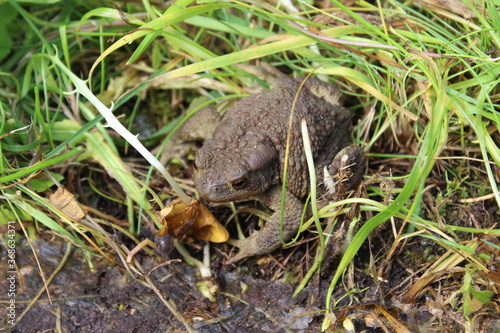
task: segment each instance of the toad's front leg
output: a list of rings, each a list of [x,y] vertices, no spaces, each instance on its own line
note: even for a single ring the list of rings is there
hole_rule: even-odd
[[[228,240],[229,243],[241,249],[237,254],[228,260],[228,263],[234,263],[242,259],[252,256],[266,254],[278,249],[282,246],[280,236],[281,217],[280,210],[282,191],[281,186],[275,186],[264,194],[260,195],[257,199],[261,201],[276,212],[271,215],[270,219],[261,230],[254,233],[244,240]],[[299,228],[302,213],[304,205],[292,192],[286,189],[285,196],[285,203],[283,217],[283,239],[286,241],[293,237]]]

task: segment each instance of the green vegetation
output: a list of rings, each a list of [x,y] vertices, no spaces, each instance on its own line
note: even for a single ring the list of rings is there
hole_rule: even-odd
[[[348,218],[358,224],[331,280],[323,310],[337,306],[333,291],[346,287],[345,294],[354,293],[354,286],[340,283],[355,262],[360,249],[384,222],[395,237],[386,249],[378,249],[364,269],[376,279],[391,279],[382,272],[407,243],[432,244],[433,252],[428,263],[423,257],[411,258],[416,265],[407,269],[416,274],[401,297],[415,303],[423,289],[453,271],[455,286],[440,296],[465,317],[463,326],[470,330],[476,311],[495,313],[499,306],[498,293],[500,277],[495,271],[500,251],[499,205],[500,159],[500,24],[499,1],[449,1],[450,8],[434,7],[425,2],[378,2],[354,1],[347,5],[335,0],[323,8],[308,2],[293,2],[297,7],[285,8],[262,1],[203,1],[179,0],[171,2],[21,1],[0,1],[0,224],[16,221],[22,228],[22,237],[34,239],[41,230],[47,230],[81,249],[92,269],[93,256],[121,256],[124,266],[130,250],[116,245],[103,226],[112,226],[137,243],[136,237],[144,226],[161,225],[150,209],[163,207],[161,201],[176,194],[161,192],[159,185],[149,188],[154,170],[127,142],[105,125],[111,122],[98,112],[106,105],[114,114],[150,150],[158,147],[177,124],[193,99],[201,94],[213,101],[226,101],[242,95],[241,88],[256,83],[267,86],[242,64],[268,63],[289,74],[300,76],[312,74],[337,84],[347,96],[346,103],[358,119],[353,136],[366,152],[369,166],[362,190],[351,197],[320,209],[318,216],[325,221]],[[84,215],[75,217],[52,196],[61,184],[86,208]],[[336,229],[323,226],[326,245]],[[308,276],[318,273],[322,260],[320,256]],[[313,219],[304,223],[303,230],[316,228]],[[324,316],[323,329],[332,324],[329,316]],[[130,273],[144,272],[136,266]],[[298,290],[310,282],[305,278]],[[116,221],[128,221],[123,228]]]

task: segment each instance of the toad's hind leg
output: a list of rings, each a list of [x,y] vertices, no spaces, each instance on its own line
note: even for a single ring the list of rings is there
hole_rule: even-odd
[[[275,211],[262,229],[254,233],[244,240],[229,240],[228,242],[240,249],[238,253],[227,261],[229,263],[234,263],[240,260],[251,256],[264,254],[272,252],[282,246],[280,235],[281,221],[280,211],[281,197],[281,186],[275,186],[264,195],[258,199]],[[304,205],[292,192],[286,190],[285,195],[285,204],[283,212],[283,240],[287,241],[294,236],[299,228],[302,212]]]

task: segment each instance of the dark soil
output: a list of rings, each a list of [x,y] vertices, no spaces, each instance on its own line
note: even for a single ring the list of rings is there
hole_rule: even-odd
[[[73,254],[49,286],[52,303],[47,299],[46,292],[30,309],[10,332],[48,332],[61,330],[65,332],[180,332],[186,331],[162,303],[154,292],[131,278],[124,268],[110,265],[104,259],[94,259],[95,269],[91,272],[83,257],[81,250],[73,250]],[[223,267],[219,272],[220,291],[234,295],[216,294],[216,302],[211,302],[201,296],[197,287],[196,270],[180,261],[155,269],[151,276],[164,295],[176,304],[178,310],[197,332],[279,332],[281,327],[307,332],[319,331],[318,322],[313,322],[314,315],[294,318],[318,310],[314,305],[309,305],[311,290],[307,290],[292,299],[293,285],[276,280],[272,281],[257,278],[245,270]],[[18,263],[22,276],[17,288],[19,292],[16,301],[16,315],[20,316],[30,301],[43,285],[34,257],[25,239],[18,245]],[[46,278],[53,272],[66,251],[67,245],[60,240],[47,235],[32,242]],[[149,271],[159,264],[158,257],[139,257],[144,268]],[[11,325],[4,321],[1,325],[6,328]],[[242,288],[247,289],[242,296]]]
[[[196,270],[179,260],[152,270],[163,261],[159,256],[137,255],[145,271],[152,271],[150,276],[166,298],[174,302],[179,312],[195,332],[320,332],[323,315],[319,310],[324,308],[326,293],[337,259],[333,258],[331,265],[325,265],[322,276],[311,281],[306,289],[296,297],[292,295],[306,267],[304,257],[307,247],[303,245],[274,253],[278,261],[289,260],[284,268],[266,256],[257,261],[250,260],[236,267],[222,265],[222,257],[214,259],[212,269],[219,287],[214,303],[206,299],[198,291]],[[94,269],[90,270],[82,254],[82,250],[73,248],[70,258],[48,287],[51,297],[50,302],[45,291],[14,328],[5,321],[6,315],[2,314],[4,331],[24,332],[186,332],[186,328],[173,316],[153,291],[132,278],[125,269],[100,258],[93,258]],[[432,291],[427,297],[422,297],[413,304],[405,304],[401,297],[410,285],[409,272],[429,259],[423,253],[439,254],[442,249],[436,245],[419,242],[408,243],[388,262],[379,262],[379,272],[370,272],[371,260],[387,251],[392,242],[391,231],[380,229],[378,235],[365,244],[355,261],[355,265],[346,275],[345,284],[337,286],[333,298],[339,301],[334,312],[338,320],[326,331],[331,332],[344,332],[347,324],[352,323],[356,332],[397,332],[397,325],[387,321],[387,314],[412,332],[460,332],[464,330],[464,318],[453,318],[461,313],[449,305],[439,308],[432,298]],[[22,276],[17,283],[16,316],[20,316],[31,300],[43,286],[38,267],[27,241],[23,238],[17,246],[17,264]],[[66,252],[67,244],[47,233],[32,242],[46,278],[52,274]],[[499,332],[500,321],[493,312],[485,313],[476,324],[477,332]],[[222,252],[230,248],[225,245],[213,245]]]

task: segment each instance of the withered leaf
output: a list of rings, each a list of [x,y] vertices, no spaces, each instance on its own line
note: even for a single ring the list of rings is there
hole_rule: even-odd
[[[49,196],[49,201],[56,207],[69,217],[77,221],[79,221],[87,215],[87,211],[83,208],[75,198],[64,186],[60,186],[54,193]]]
[[[469,5],[462,0],[417,0],[416,2],[425,7],[432,9],[433,7],[440,8],[444,10],[450,11],[468,19],[476,16],[476,15]],[[479,10],[481,4],[478,0],[473,0],[469,2]]]
[[[490,235],[482,234],[478,234],[478,246],[475,251],[476,254],[483,253],[487,254],[493,258],[500,258],[500,242],[497,238]]]
[[[163,228],[157,234],[157,236],[164,237],[166,233],[173,238],[186,242],[191,242],[195,240],[206,240],[218,243],[227,241],[229,234],[226,229],[222,226],[202,202],[192,199],[191,204],[186,204],[179,199],[173,201],[159,213],[163,223]]]
[[[192,203],[189,205],[184,203],[179,199],[175,199],[159,213],[163,221],[163,227],[157,234],[158,236],[163,237],[167,231],[170,236],[177,239],[182,239],[193,225],[198,215],[198,211]]]
[[[478,271],[478,274],[484,278],[486,278],[491,282],[495,284],[496,286],[500,287],[500,272],[494,271],[489,271],[485,272],[481,271]]]

